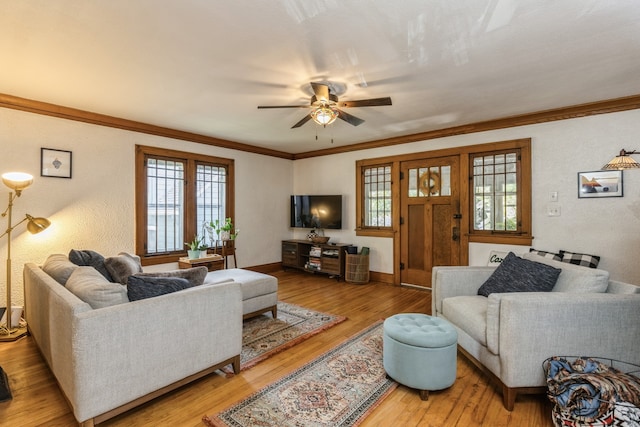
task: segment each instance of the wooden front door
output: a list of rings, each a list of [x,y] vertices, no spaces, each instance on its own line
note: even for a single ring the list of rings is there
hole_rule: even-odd
[[[432,267],[440,265],[460,265],[460,225],[459,156],[442,157],[401,162],[401,189],[400,206],[401,214],[400,237],[401,283],[430,287]]]

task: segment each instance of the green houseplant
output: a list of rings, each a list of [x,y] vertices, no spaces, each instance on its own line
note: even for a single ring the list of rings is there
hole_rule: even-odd
[[[204,251],[206,252],[207,247],[204,241],[204,237],[201,237],[196,234],[191,242],[187,243],[185,241],[185,245],[189,247],[189,250],[187,250],[189,260],[190,259],[196,259],[201,257],[201,252]]]

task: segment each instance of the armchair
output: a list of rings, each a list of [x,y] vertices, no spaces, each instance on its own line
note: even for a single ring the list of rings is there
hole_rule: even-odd
[[[579,290],[580,283],[586,283],[588,274],[603,274],[603,270],[588,269],[557,262],[562,271],[553,292],[527,292],[493,293],[486,297],[477,294],[478,289],[493,272],[495,267],[433,267],[432,315],[444,318],[457,327],[459,351],[502,387],[504,408],[513,410],[517,394],[545,392],[546,386],[542,363],[548,357],[558,355],[587,356],[614,359],[640,364],[640,286],[609,280],[605,292],[594,292],[592,288]],[[556,262],[544,260],[545,265]]]

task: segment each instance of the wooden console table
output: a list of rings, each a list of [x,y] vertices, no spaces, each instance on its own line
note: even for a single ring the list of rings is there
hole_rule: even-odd
[[[205,257],[195,259],[191,259],[184,257],[178,259],[178,265],[180,269],[186,269],[196,267],[203,266],[207,267],[208,271],[220,270],[225,268],[225,262],[226,258],[224,258],[220,255],[216,254],[212,254]]]

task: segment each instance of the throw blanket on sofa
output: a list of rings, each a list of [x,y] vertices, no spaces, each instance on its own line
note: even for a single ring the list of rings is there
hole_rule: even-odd
[[[637,426],[640,422],[640,378],[620,371],[599,361],[588,358],[578,358],[572,363],[561,357],[553,357],[543,362],[548,390],[547,395],[554,404],[553,417],[556,426],[584,425],[593,426],[599,425],[608,426]],[[580,422],[575,425],[573,421]]]

